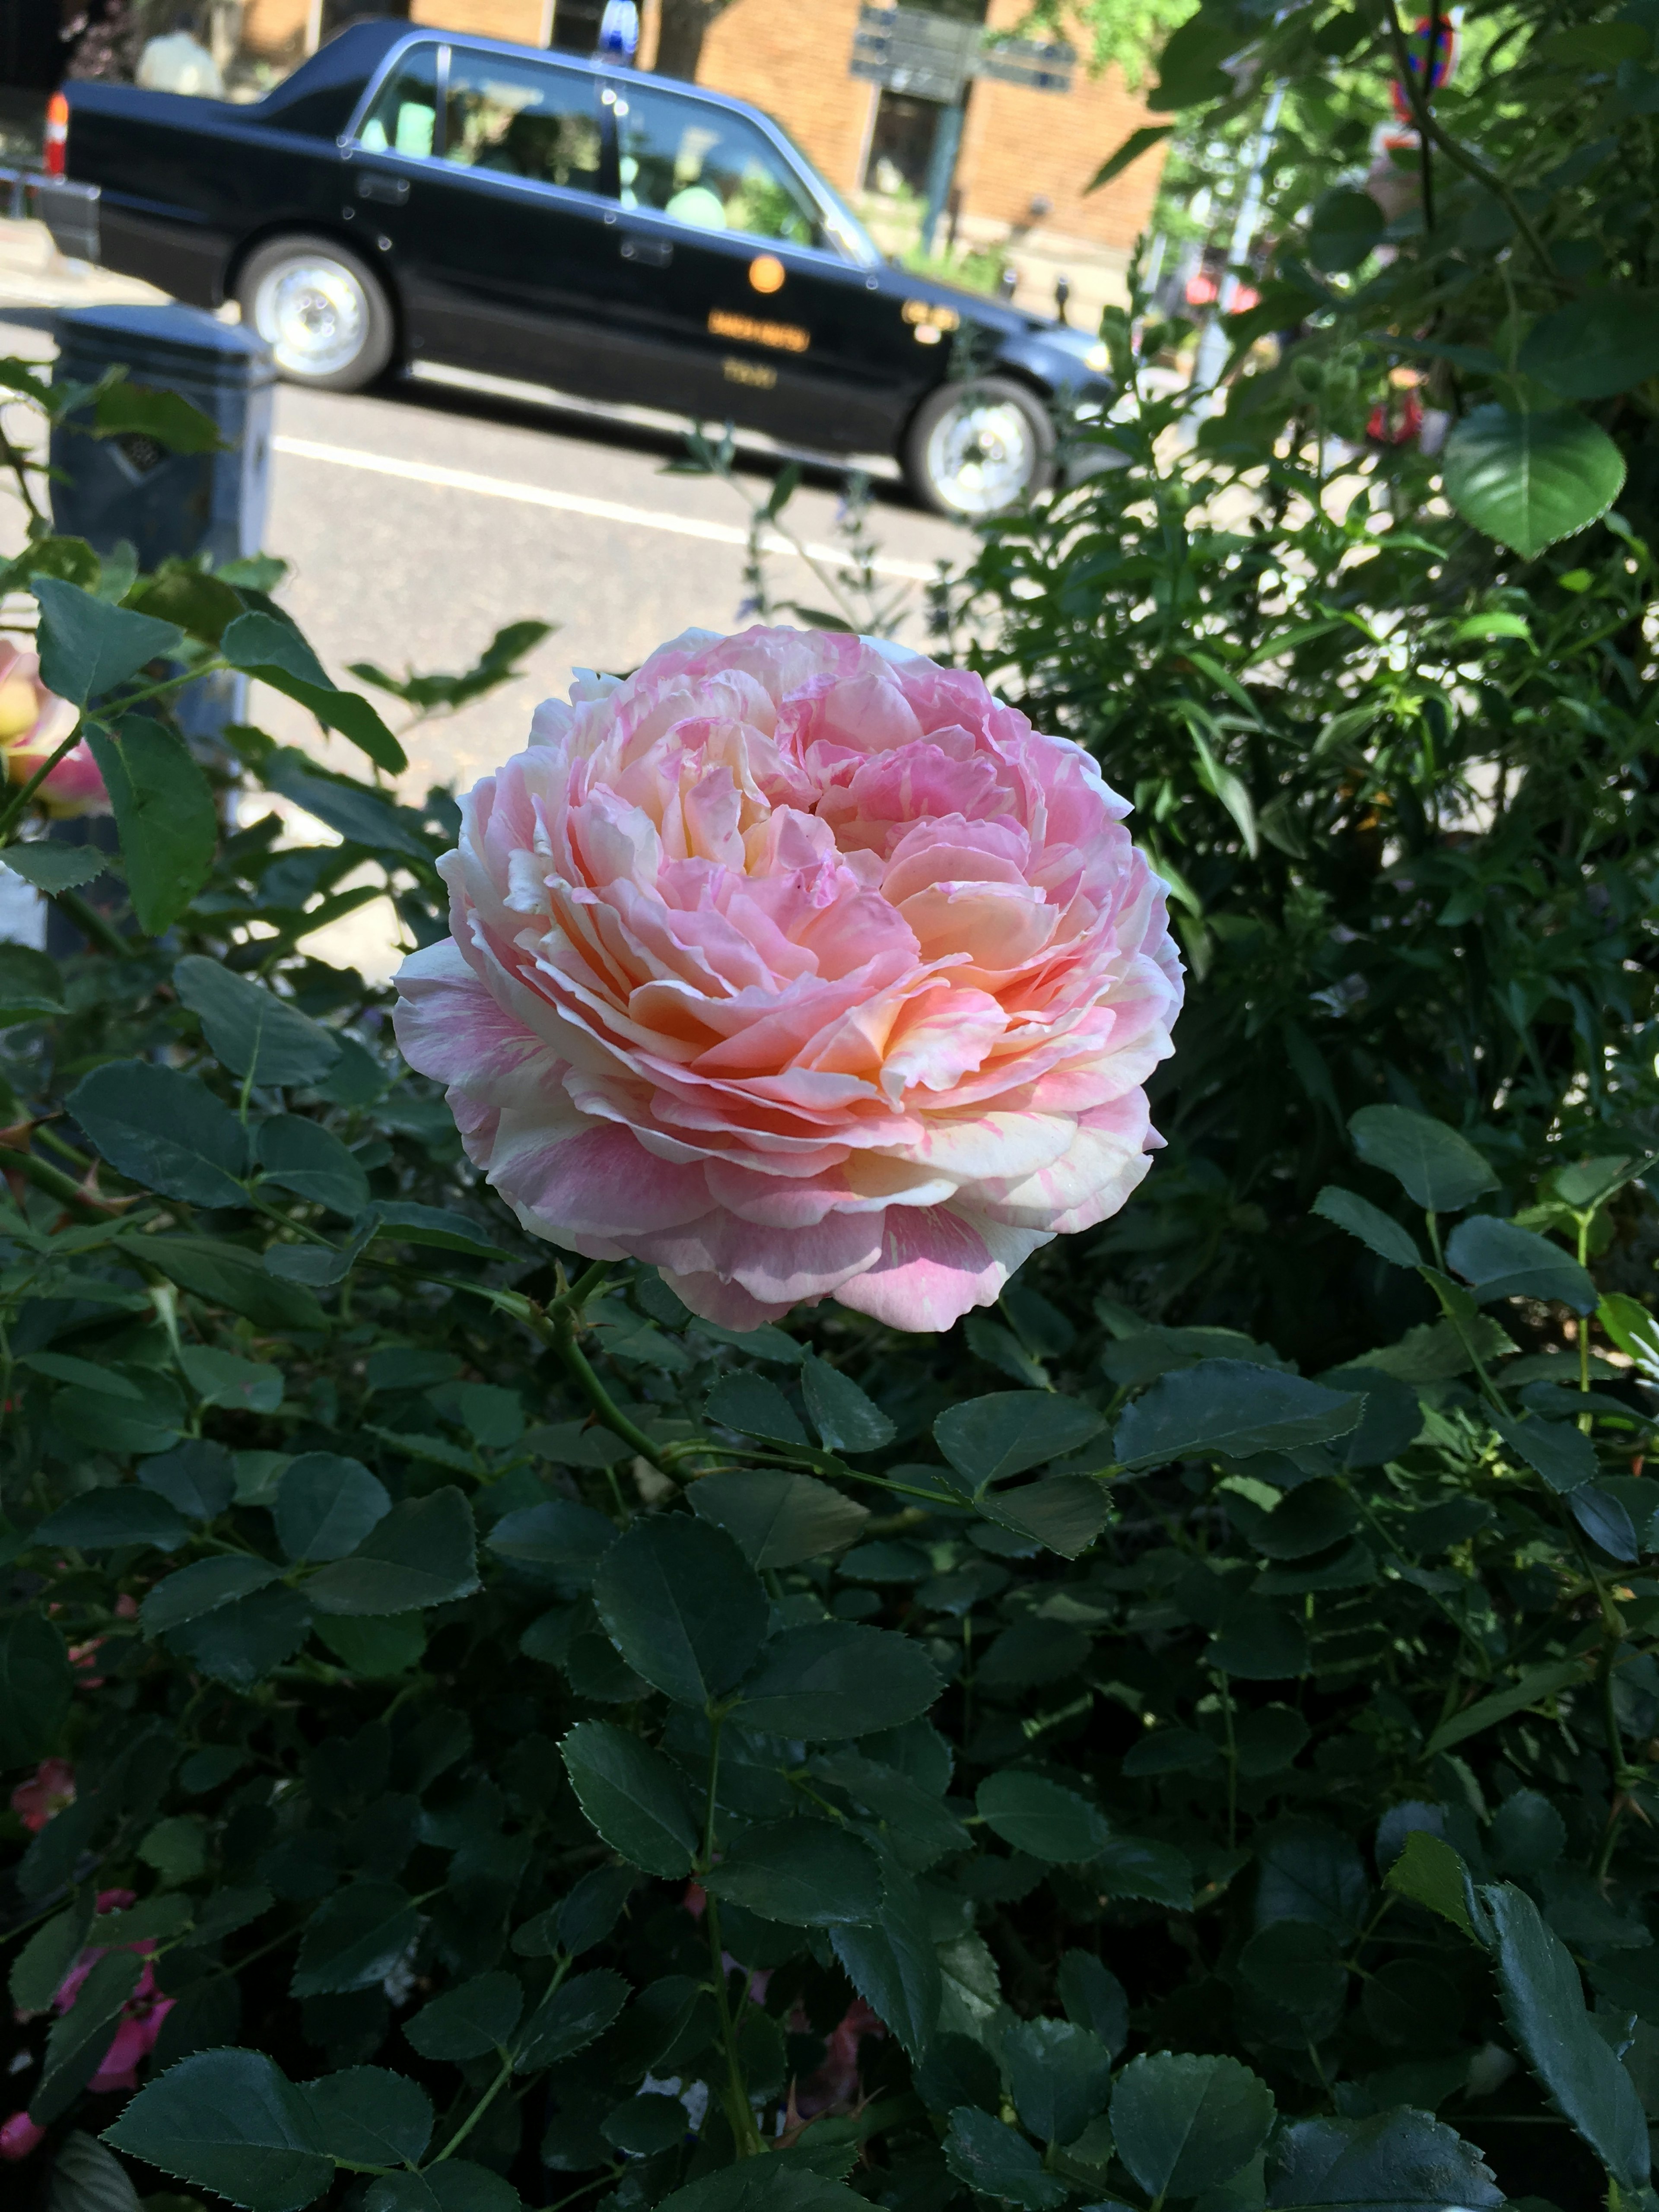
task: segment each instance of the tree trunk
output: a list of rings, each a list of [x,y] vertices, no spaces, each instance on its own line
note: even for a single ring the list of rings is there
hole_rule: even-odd
[[[703,43],[708,27],[730,0],[660,0],[658,45],[653,67],[657,73],[695,82]]]

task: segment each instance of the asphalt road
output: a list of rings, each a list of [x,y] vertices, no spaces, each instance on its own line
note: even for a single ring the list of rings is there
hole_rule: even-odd
[[[348,664],[367,660],[394,672],[455,672],[470,666],[501,626],[531,617],[555,626],[513,681],[462,710],[413,726],[403,703],[374,695],[411,758],[404,788],[411,797],[440,781],[462,791],[525,744],[534,706],[566,691],[578,667],[623,673],[688,626],[736,630],[755,617],[744,611],[748,499],[719,479],[666,472],[686,453],[683,426],[635,410],[625,418],[512,390],[421,378],[376,394],[338,396],[278,386],[264,548],[290,564],[278,593],[336,678],[351,684]],[[942,560],[957,566],[973,550],[967,532],[917,509],[890,472],[876,484],[868,532],[878,546],[880,591],[905,601],[902,637],[925,646],[925,583]],[[317,956],[384,975],[398,963],[396,919],[389,902],[376,901],[307,942]],[[825,569],[846,547],[836,532],[842,480],[836,471],[810,466],[783,519]],[[355,771],[367,765],[343,738],[325,735],[302,708],[256,684],[249,715],[273,735]],[[775,600],[826,605],[823,575],[785,544],[768,555],[769,586]],[[54,349],[29,310],[5,313],[0,351],[44,360]],[[744,493],[763,500],[777,478],[778,457],[745,447],[738,457]],[[287,842],[332,842],[332,834],[281,802]],[[0,514],[0,553],[22,542],[21,514],[9,501]],[[8,414],[14,435],[25,428],[15,409]]]
[[[726,631],[743,627],[748,502],[722,481],[664,472],[684,452],[683,436],[665,424],[604,420],[565,408],[421,380],[387,394],[343,397],[279,388],[267,547],[292,565],[280,595],[337,677],[350,661],[368,660],[394,671],[452,672],[467,666],[502,623],[532,617],[556,625],[517,680],[458,714],[415,728],[406,742],[416,775],[467,785],[522,744],[534,705],[565,690],[576,667],[625,672],[688,625]],[[917,509],[895,481],[878,485],[869,529],[879,545],[881,591],[908,598],[907,641],[925,643],[924,583],[940,559],[960,563],[972,547],[965,532]],[[799,538],[833,557],[840,487],[830,471],[811,471],[784,517]],[[769,556],[769,586],[776,598],[824,605],[825,583],[793,551]],[[766,456],[743,455],[744,487],[763,499],[778,465]],[[260,702],[268,726],[300,734],[269,697]]]

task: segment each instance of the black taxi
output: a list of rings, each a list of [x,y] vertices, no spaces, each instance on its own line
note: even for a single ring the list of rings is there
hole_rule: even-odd
[[[746,426],[821,452],[894,453],[919,497],[939,511],[972,518],[1014,506],[1043,484],[1053,470],[1058,422],[1110,400],[1103,351],[1084,333],[890,264],[851,210],[769,117],[742,102],[652,75],[467,36],[377,20],[347,28],[259,102],[240,106],[92,82],[68,86],[42,212],[89,257],[204,307],[234,298],[294,382],[350,392],[411,361],[443,363]]]

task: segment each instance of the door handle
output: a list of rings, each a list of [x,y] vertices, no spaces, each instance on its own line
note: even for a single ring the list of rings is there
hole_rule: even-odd
[[[408,201],[410,189],[408,180],[400,177],[390,177],[368,173],[359,174],[356,182],[358,198],[380,202],[392,205],[403,205]]]
[[[669,241],[648,237],[629,236],[623,239],[621,248],[622,259],[643,266],[660,269],[669,266],[673,258],[673,246]]]

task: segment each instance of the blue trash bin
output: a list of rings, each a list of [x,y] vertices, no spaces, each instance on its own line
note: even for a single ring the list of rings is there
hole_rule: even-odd
[[[125,540],[136,548],[141,567],[150,570],[166,557],[208,554],[216,564],[259,551],[266,516],[275,368],[268,351],[253,335],[197,308],[171,305],[104,306],[68,312],[58,318],[59,377],[93,384],[112,365],[125,365],[134,384],[178,392],[213,420],[230,450],[201,454],[174,454],[141,434],[98,440],[60,428],[52,434],[50,459],[63,478],[52,486],[52,520],[58,532],[83,538],[102,554]]]

